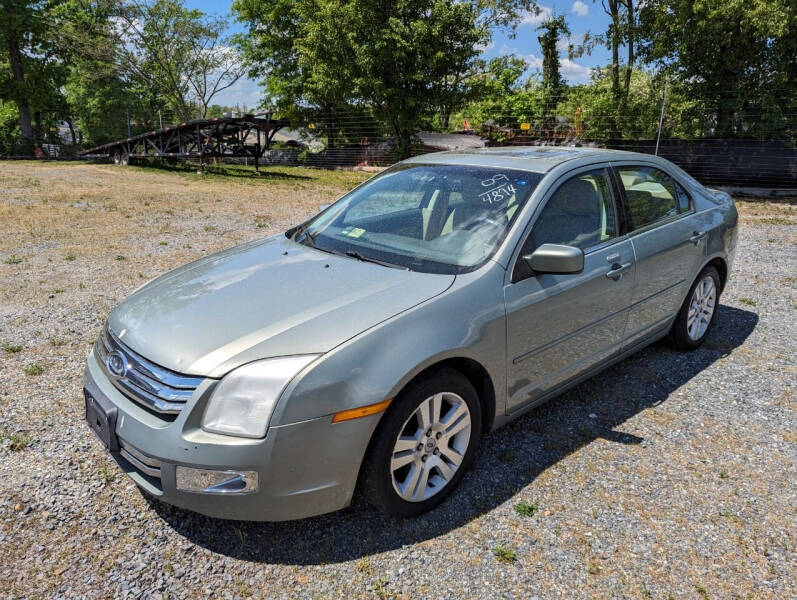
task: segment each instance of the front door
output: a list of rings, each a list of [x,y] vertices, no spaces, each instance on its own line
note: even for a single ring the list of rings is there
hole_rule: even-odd
[[[609,174],[604,168],[576,173],[555,188],[534,223],[514,268],[511,281],[505,288],[508,358],[508,412],[542,399],[563,384],[618,353],[621,346],[634,287],[635,267],[633,248],[626,236],[621,236]],[[522,258],[544,243],[557,243],[579,247],[585,252],[585,267],[581,274],[534,274]]]

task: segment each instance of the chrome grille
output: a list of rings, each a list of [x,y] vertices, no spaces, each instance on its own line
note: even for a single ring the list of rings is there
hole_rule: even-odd
[[[113,384],[130,399],[158,413],[169,415],[178,414],[204,378],[183,375],[156,365],[136,353],[122,343],[115,335],[105,328],[95,345],[95,351],[104,370]]]

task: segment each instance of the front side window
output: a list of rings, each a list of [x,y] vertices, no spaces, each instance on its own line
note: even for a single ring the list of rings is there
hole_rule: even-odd
[[[639,229],[660,220],[669,218],[689,209],[690,201],[686,191],[668,175],[662,171],[653,167],[645,166],[639,166],[631,167],[626,166],[617,168],[624,189],[631,220],[631,229]]]
[[[531,232],[529,253],[544,243],[562,244],[586,249],[604,242],[617,235],[615,214],[611,189],[605,171],[601,169],[577,175],[561,185],[550,198],[536,222]]]
[[[332,253],[353,254],[423,272],[456,273],[476,268],[490,257],[504,238],[541,178],[541,174],[502,168],[444,165],[402,164],[388,170],[356,189],[292,234],[296,240]]]

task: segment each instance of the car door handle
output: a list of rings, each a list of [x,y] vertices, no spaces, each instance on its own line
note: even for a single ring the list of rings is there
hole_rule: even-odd
[[[609,271],[606,273],[606,277],[613,279],[616,281],[621,277],[624,272],[631,268],[632,263],[628,262],[630,263],[617,264]]]
[[[694,231],[692,236],[689,239],[689,241],[696,245],[706,236],[706,232]]]

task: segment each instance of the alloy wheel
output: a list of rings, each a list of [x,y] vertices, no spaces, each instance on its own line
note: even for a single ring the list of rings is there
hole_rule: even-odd
[[[689,306],[687,318],[687,329],[689,337],[694,341],[701,339],[706,332],[711,321],[715,310],[716,304],[717,292],[713,276],[707,275],[696,285]]]
[[[442,392],[425,399],[407,419],[395,442],[390,463],[390,469],[393,486],[399,496],[408,502],[420,502],[428,499],[443,490],[461,465],[470,443],[471,425],[471,415],[467,404],[462,397],[454,393]]]

